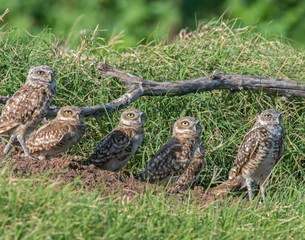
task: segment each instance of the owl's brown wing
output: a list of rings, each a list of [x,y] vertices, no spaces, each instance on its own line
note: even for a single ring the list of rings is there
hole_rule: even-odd
[[[26,122],[27,121],[33,119],[43,111],[45,111],[45,104],[49,104],[48,97],[44,89],[40,89],[36,91],[28,88],[24,85],[9,99],[7,103],[4,107],[1,115],[0,122],[0,134]]]
[[[69,125],[65,124],[60,124],[55,120],[53,120],[48,123],[29,136],[29,138],[26,142],[26,144],[28,148],[30,153],[32,153],[43,150],[48,150],[60,143],[63,138],[68,136],[66,134],[70,134],[69,127]]]
[[[175,174],[176,173],[180,173],[184,171],[184,166],[180,165],[177,161],[177,155],[181,150],[181,145],[177,139],[171,138],[167,143],[160,148],[157,152],[150,160],[145,168],[137,177],[139,179],[143,181],[149,180],[152,181],[160,180]]]
[[[119,130],[115,130],[110,133],[104,137],[98,145],[95,151],[83,164],[99,163],[106,162],[114,158],[119,160],[121,159],[125,159],[123,155],[128,154],[132,151],[132,143],[128,136],[125,132]]]
[[[71,143],[72,145],[75,143],[79,142],[82,138],[85,133],[86,133],[87,129],[85,123],[81,122],[74,122],[72,123],[70,122],[68,123],[69,127],[69,134],[66,134],[64,140],[65,141]]]
[[[256,128],[246,134],[243,139],[242,142],[239,147],[237,155],[235,159],[235,163],[237,167],[236,174],[239,173],[243,166],[248,163],[251,159],[255,157],[257,153],[259,145],[259,134],[260,128]]]

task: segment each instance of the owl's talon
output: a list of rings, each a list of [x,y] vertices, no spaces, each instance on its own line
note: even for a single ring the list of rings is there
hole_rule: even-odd
[[[31,155],[21,154],[21,157],[24,158],[28,158],[32,160],[37,160],[37,158],[36,158]]]

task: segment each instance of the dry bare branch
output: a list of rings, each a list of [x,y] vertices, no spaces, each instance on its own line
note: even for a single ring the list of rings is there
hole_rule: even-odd
[[[125,72],[115,68],[105,63],[99,63],[97,68],[100,76],[109,76],[118,78],[118,80],[129,87],[129,90],[119,98],[104,105],[100,105],[89,107],[83,107],[82,111],[85,117],[98,117],[103,115],[107,112],[109,113],[124,108],[142,96],[176,96],[215,90],[220,89],[227,89],[233,91],[249,90],[254,91],[262,91],[278,95],[289,97],[301,97],[305,98],[305,82],[297,81],[286,79],[276,79],[258,76],[242,75],[236,75],[223,73],[218,70],[214,71],[212,75],[196,79],[171,82],[158,82],[150,80],[146,80],[142,78]],[[59,107],[50,107],[47,118],[53,117],[57,114]],[[0,103],[5,103],[7,97],[0,97]]]
[[[296,81],[287,79],[276,79],[258,76],[225,74],[217,70],[215,70],[211,76],[196,79],[173,82],[158,82],[149,80],[145,80],[142,78],[134,76],[112,67],[104,63],[100,63],[98,68],[100,75],[103,75],[117,77],[122,82],[128,85],[141,84],[143,91],[143,96],[158,96],[163,95],[172,96],[183,95],[191,93],[210,91],[218,89],[228,89],[234,91],[248,90],[261,91],[281,95],[288,97],[295,97],[297,96],[305,98],[305,82]]]

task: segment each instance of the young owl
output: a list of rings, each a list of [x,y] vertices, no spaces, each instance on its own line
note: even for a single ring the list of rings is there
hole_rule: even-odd
[[[265,181],[274,167],[279,161],[283,155],[284,151],[284,130],[282,126],[282,118],[281,113],[272,109],[263,111],[258,117],[255,124],[245,136],[239,148],[235,161],[236,166],[232,168],[229,173],[229,180],[234,178],[242,184],[242,188],[246,186],[248,191],[249,199],[252,201],[254,184],[259,183],[263,201],[265,200]]]
[[[84,122],[82,117],[80,108],[73,106],[66,106],[61,108],[57,115],[55,119],[45,124],[35,132],[29,136],[29,138],[26,142],[27,147],[31,155],[40,159],[42,159],[56,156],[65,151],[75,144],[79,142],[86,131],[86,126]]]
[[[87,165],[93,164],[102,169],[110,171],[118,171],[126,165],[128,161],[134,154],[141,142],[143,138],[144,134],[144,128],[145,118],[144,113],[136,109],[130,109],[123,112],[120,118],[119,124],[117,125],[115,129],[103,138],[98,145],[95,151],[86,161],[82,162],[82,164]]]
[[[172,138],[164,145],[160,148],[157,152],[149,161],[146,167],[136,178],[142,181],[148,181],[152,183],[160,182],[166,184],[168,180],[174,181],[182,175],[186,170],[190,164],[194,159],[195,150],[197,149],[200,141],[199,136],[200,138],[201,125],[200,127],[199,121],[192,117],[183,117],[175,122],[173,130]]]
[[[29,71],[27,79],[25,83],[7,102],[3,109],[0,119],[0,135],[11,135],[9,141],[4,150],[5,155],[10,151],[12,143],[18,140],[23,149],[26,157],[30,156],[25,143],[25,137],[35,129],[45,116],[56,92],[56,77],[55,72],[50,66],[40,66],[36,67],[32,67]]]
[[[195,152],[194,158],[193,162],[191,162],[185,171],[179,178],[175,184],[175,188],[180,190],[187,190],[192,184],[194,182],[199,178],[201,170],[205,167],[206,164],[205,159],[205,149],[202,142],[201,142]]]

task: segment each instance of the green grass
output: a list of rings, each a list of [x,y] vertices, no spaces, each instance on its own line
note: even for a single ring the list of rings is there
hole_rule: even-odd
[[[304,234],[305,226],[304,189],[295,181],[291,179],[282,183],[283,188],[278,192],[273,185],[265,206],[258,205],[256,200],[249,202],[247,200],[237,199],[232,203],[228,202],[202,207],[187,200],[183,204],[172,198],[168,199],[164,194],[154,194],[148,192],[140,196],[135,200],[117,200],[115,196],[100,198],[98,191],[91,193],[73,190],[73,185],[68,185],[59,191],[55,189],[61,184],[50,182],[44,179],[31,178],[27,179],[15,179],[2,172],[0,179],[0,203],[1,213],[0,217],[1,239],[171,239],[248,239],[252,238],[273,239],[301,239]]]
[[[123,171],[127,173],[138,173],[145,165],[148,160],[170,137],[173,123],[182,116],[190,115],[199,119],[203,128],[202,138],[207,150],[207,165],[196,184],[204,187],[216,185],[227,178],[228,169],[232,166],[237,149],[244,135],[255,121],[255,115],[268,108],[276,108],[283,113],[284,121],[286,148],[284,157],[273,172],[266,192],[267,198],[265,206],[258,205],[256,200],[249,202],[238,198],[233,202],[226,202],[220,207],[211,206],[203,208],[189,201],[182,203],[173,198],[148,192],[129,202],[122,202],[116,195],[101,199],[98,190],[92,193],[81,190],[75,190],[70,185],[59,191],[55,191],[59,183],[47,181],[43,176],[16,179],[3,171],[0,175],[0,239],[170,239],[248,239],[252,238],[271,239],[301,239],[305,231],[304,176],[305,131],[304,124],[305,120],[304,99],[298,98],[284,99],[280,97],[259,92],[237,92],[232,97],[228,91],[215,91],[178,97],[144,97],[129,105],[144,111],[147,116],[144,141]],[[227,73],[260,75],[277,78],[288,78],[305,80],[305,52],[300,52],[279,40],[267,41],[251,28],[235,29],[231,27],[234,23],[213,22],[198,28],[195,32],[183,34],[171,43],[164,41],[139,46],[135,48],[123,48],[116,44],[116,38],[105,42],[98,39],[94,32],[80,39],[79,47],[72,51],[65,48],[65,43],[49,32],[44,32],[35,37],[19,38],[15,31],[6,32],[0,31],[0,95],[12,95],[23,83],[31,65],[48,64],[56,69],[58,91],[53,105],[62,106],[66,105],[89,106],[112,101],[126,91],[126,87],[107,77],[99,80],[96,68],[96,62],[103,61],[136,75],[159,81],[174,81],[210,75],[216,68]],[[121,111],[95,119],[85,119],[89,132],[78,145],[69,150],[68,153],[86,156],[93,151],[98,141],[117,124]]]

